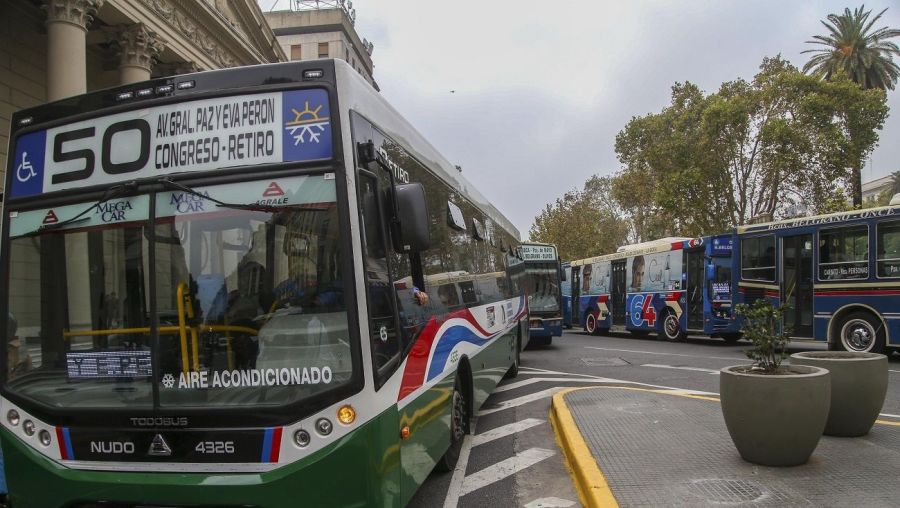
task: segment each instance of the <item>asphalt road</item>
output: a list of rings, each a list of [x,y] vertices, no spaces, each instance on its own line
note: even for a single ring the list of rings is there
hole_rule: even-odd
[[[473,436],[469,437],[456,473],[431,474],[412,500],[409,507],[481,508],[486,507],[567,507],[580,505],[548,419],[551,395],[560,387],[588,386],[613,380],[717,393],[719,381],[718,370],[723,367],[750,362],[744,353],[750,344],[744,341],[730,345],[719,339],[692,337],[681,343],[658,341],[654,335],[636,339],[625,333],[612,336],[591,336],[582,331],[570,330],[548,346],[522,352],[522,370],[516,379],[504,381],[483,407],[477,419]],[[900,354],[890,357],[889,388],[882,414],[900,415]],[[789,353],[825,349],[824,344],[796,342],[789,347]]]

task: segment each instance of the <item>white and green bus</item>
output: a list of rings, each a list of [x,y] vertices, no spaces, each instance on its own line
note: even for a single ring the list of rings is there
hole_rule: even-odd
[[[0,394],[0,436],[13,508],[404,506],[434,467],[453,468],[472,417],[504,375],[515,375],[528,334],[528,307],[523,294],[506,269],[520,242],[517,230],[349,66],[340,61],[318,60],[232,69],[164,78],[75,97],[15,113],[12,122],[2,226],[0,328],[7,342]]]

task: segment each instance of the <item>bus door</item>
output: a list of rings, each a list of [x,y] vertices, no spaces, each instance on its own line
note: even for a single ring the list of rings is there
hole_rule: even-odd
[[[626,321],[626,260],[620,260],[611,262],[611,269],[612,275],[611,280],[611,284],[612,326],[624,326]]]
[[[581,324],[581,304],[580,300],[581,292],[581,266],[571,266],[571,298],[572,312],[571,321],[573,325]]]
[[[792,329],[792,335],[800,337],[813,337],[813,261],[812,234],[803,235],[787,236],[782,238],[782,270],[781,287],[782,303],[791,306],[784,313],[784,324]]]
[[[705,273],[705,265],[704,261],[705,253],[703,249],[694,249],[685,251],[686,260],[684,264],[687,268],[686,293],[687,315],[687,325],[688,329],[699,330],[703,330],[703,320],[704,316],[703,301],[703,297]]]

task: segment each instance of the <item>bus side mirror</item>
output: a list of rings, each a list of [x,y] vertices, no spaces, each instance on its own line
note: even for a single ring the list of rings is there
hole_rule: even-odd
[[[419,183],[409,183],[395,186],[393,195],[396,201],[397,218],[394,224],[392,238],[394,247],[397,252],[421,252],[430,248],[429,217],[426,203],[424,187]]]
[[[566,282],[567,280],[567,271],[563,269],[561,269],[560,272],[560,279],[562,282]]]

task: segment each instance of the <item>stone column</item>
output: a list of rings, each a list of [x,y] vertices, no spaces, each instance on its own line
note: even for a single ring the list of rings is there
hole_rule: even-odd
[[[47,14],[46,24],[48,36],[47,69],[47,101],[56,100],[86,92],[86,37],[87,27],[105,0],[45,0],[44,7]]]
[[[119,33],[117,39],[120,57],[120,84],[127,84],[150,79],[153,60],[162,50],[165,44],[163,40],[158,37],[156,33],[151,31],[141,22],[124,28]]]

